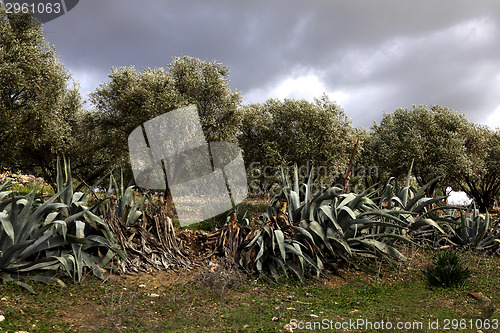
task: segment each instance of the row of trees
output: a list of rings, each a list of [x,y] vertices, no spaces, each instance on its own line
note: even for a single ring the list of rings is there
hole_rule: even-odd
[[[101,176],[110,168],[119,167],[129,170],[127,138],[132,130],[151,118],[182,106],[193,104],[197,105],[207,141],[238,141],[243,150],[248,170],[257,174],[261,185],[267,189],[265,167],[277,169],[280,165],[307,164],[329,168],[328,181],[341,181],[349,160],[356,137],[360,138],[356,164],[378,167],[379,173],[358,175],[358,180],[369,184],[385,180],[389,175],[400,177],[406,175],[412,163],[416,181],[421,185],[440,175],[445,176],[441,184],[465,191],[477,201],[481,208],[491,207],[500,190],[500,132],[473,123],[450,109],[438,106],[415,106],[411,109],[400,109],[385,115],[380,123],[373,126],[369,131],[352,126],[341,107],[324,96],[312,101],[287,99],[283,101],[270,99],[263,103],[243,105],[240,93],[229,88],[229,70],[218,62],[208,62],[189,57],[176,58],[165,68],[137,70],[133,67],[113,68],[106,83],[101,84],[90,96],[92,108],[88,110],[84,108],[76,85],[44,38],[40,23],[27,14],[8,15],[0,7],[0,109],[2,120],[0,124],[0,168],[42,174],[49,182],[55,179],[54,161],[57,155],[65,155],[71,158],[75,174],[90,182]]]

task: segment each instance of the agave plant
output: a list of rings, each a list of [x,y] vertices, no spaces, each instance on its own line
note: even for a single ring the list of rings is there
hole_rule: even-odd
[[[458,209],[459,215],[455,221],[451,220],[451,225],[447,224],[453,236],[446,240],[453,245],[461,245],[476,250],[494,251],[500,247],[500,223],[496,223],[496,225],[492,225],[491,219],[489,213],[481,214],[473,201],[468,207],[467,210]]]
[[[417,189],[410,185],[412,166],[411,166],[406,179],[405,184],[402,188],[399,187],[397,179],[393,177],[389,178],[382,190],[381,195],[375,199],[380,209],[398,217],[402,222],[405,227],[412,231],[415,231],[421,228],[431,227],[437,229],[439,232],[444,233],[438,222],[430,216],[435,214],[440,211],[450,208],[450,206],[445,206],[435,205],[445,201],[446,196],[441,196],[433,198],[426,197],[427,190],[435,185],[442,177],[438,177],[430,181],[423,186]]]
[[[111,260],[118,255],[125,259],[122,253],[115,245],[113,236],[103,221],[86,207],[86,194],[79,192],[73,192],[69,162],[64,161],[64,170],[66,182],[58,160],[57,173],[58,192],[45,201],[35,196],[37,188],[25,197],[17,197],[12,195],[8,199],[3,191],[3,199],[0,203],[0,276],[5,281],[13,281],[33,292],[32,288],[21,280],[32,280],[61,285],[65,285],[56,275],[62,272],[80,282],[82,278],[84,265],[90,267],[96,276],[104,278],[101,269],[111,266]]]
[[[123,172],[121,172],[120,178],[118,183],[112,172],[110,175],[108,191],[108,208],[106,211],[114,210],[115,217],[121,219],[125,225],[130,225],[135,223],[142,215],[146,199],[148,199],[150,203],[153,203],[151,196],[148,192],[141,194],[139,198],[136,195],[137,191],[135,186],[131,185],[126,188],[124,186],[124,181]],[[115,193],[116,197],[111,196],[113,189]],[[116,199],[116,204],[113,203]]]
[[[304,272],[310,267],[317,275],[322,274],[323,265],[321,261],[314,260],[308,253],[308,246],[299,240],[286,237],[282,230],[273,228],[269,225],[265,225],[260,228],[256,229],[248,235],[245,241],[248,243],[240,254],[239,264],[248,271],[253,271],[255,269],[266,279],[268,279],[266,273],[270,273],[277,283],[282,275],[288,276],[287,270],[289,269],[294,272],[301,281],[305,283]]]
[[[391,262],[407,259],[391,244],[396,239],[411,242],[409,238],[397,233],[387,231],[406,229],[405,223],[397,215],[380,209],[370,197],[373,187],[359,194],[343,193],[339,187],[321,188],[317,193],[313,193],[313,179],[312,168],[308,175],[306,183],[299,186],[297,169],[295,166],[293,184],[286,175],[283,175],[283,194],[272,199],[267,211],[260,219],[266,225],[250,237],[248,247],[253,248],[253,253],[249,250],[249,258],[253,258],[257,271],[262,272],[266,267],[274,277],[280,270],[285,273],[287,267],[293,270],[303,280],[303,270],[308,267],[319,275],[326,266],[330,266],[340,258],[360,268],[368,268],[362,264],[363,258],[383,258]],[[285,259],[291,257],[300,265],[287,266]],[[281,251],[282,246],[291,251],[296,257],[283,255]],[[278,223],[284,219],[287,223]],[[280,236],[284,236],[282,242]]]

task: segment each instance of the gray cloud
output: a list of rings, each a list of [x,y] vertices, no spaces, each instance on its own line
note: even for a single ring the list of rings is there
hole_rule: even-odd
[[[112,67],[133,65],[138,68],[167,66],[173,56],[189,55],[207,60],[219,60],[230,69],[231,87],[242,91],[248,102],[263,101],[269,97],[311,98],[326,92],[339,102],[356,125],[369,126],[375,121],[380,121],[383,112],[390,112],[399,107],[409,107],[413,104],[439,104],[467,114],[471,121],[484,122],[498,108],[498,123],[500,127],[500,48],[500,1],[408,1],[264,0],[164,1],[84,0],[67,14],[44,25],[46,37],[56,48],[63,62],[81,84],[83,93],[87,94],[105,80]]]

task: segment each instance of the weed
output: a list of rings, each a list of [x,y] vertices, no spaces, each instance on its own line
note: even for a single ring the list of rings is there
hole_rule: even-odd
[[[432,259],[432,265],[426,268],[423,272],[427,279],[429,285],[439,287],[454,287],[463,285],[467,279],[471,276],[471,272],[460,257],[457,252],[449,250],[437,253]]]

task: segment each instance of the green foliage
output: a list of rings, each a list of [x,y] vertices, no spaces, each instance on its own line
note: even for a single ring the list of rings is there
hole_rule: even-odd
[[[380,209],[368,195],[370,189],[359,194],[351,193],[346,194],[338,187],[323,188],[313,194],[313,168],[308,174],[307,183],[299,185],[297,167],[295,165],[293,182],[283,173],[283,194],[272,199],[266,213],[259,218],[264,225],[253,237],[248,238],[247,253],[240,255],[247,261],[242,263],[248,267],[248,262],[254,263],[256,268],[261,274],[267,269],[276,279],[280,272],[286,273],[286,268],[292,269],[302,281],[306,268],[318,274],[323,272],[324,267],[333,266],[338,260],[342,260],[362,269],[369,270],[363,261],[374,259],[386,260],[390,263],[407,260],[405,256],[396,249],[393,244],[395,240],[411,242],[409,238],[397,231],[408,229],[404,222],[395,214],[389,211]],[[289,257],[293,258],[296,262],[286,263]],[[286,255],[287,250],[298,256]],[[278,202],[286,202],[279,207]]]
[[[81,141],[87,143],[87,152],[76,162],[82,166],[92,156],[93,169],[87,170],[87,179],[95,177],[109,167],[121,167],[125,172],[125,177],[130,177],[127,138],[131,131],[146,121],[164,113],[191,104],[196,105],[207,141],[234,141],[239,125],[238,107],[241,100],[240,94],[229,89],[228,69],[218,62],[208,62],[189,57],[173,58],[172,63],[166,68],[145,69],[139,72],[133,67],[113,68],[109,75],[110,81],[102,84],[89,98],[95,107],[94,112],[87,112],[82,119]]]
[[[267,279],[266,274],[270,273],[277,283],[280,279],[280,275],[288,276],[287,270],[289,269],[296,274],[300,281],[305,282],[304,271],[308,268],[312,268],[318,275],[321,274],[323,267],[321,261],[317,261],[310,257],[308,253],[308,249],[304,243],[297,240],[286,237],[283,231],[267,225],[252,232],[247,237],[250,241],[243,250],[240,256],[240,265],[248,270],[256,269],[263,278]]]
[[[32,288],[22,280],[40,281],[52,284],[65,285],[56,275],[60,273],[64,273],[79,282],[83,279],[83,266],[91,268],[94,274],[103,279],[102,268],[111,268],[111,262],[118,254],[124,258],[120,250],[116,248],[114,238],[106,224],[97,216],[86,206],[88,193],[73,192],[70,165],[65,161],[63,171],[58,162],[57,193],[46,200],[35,197],[36,189],[26,197],[20,197],[12,195],[8,199],[5,191],[1,192],[3,199],[0,203],[0,275],[3,281],[13,281],[33,292]]]
[[[334,181],[341,169],[342,177],[349,158],[356,133],[342,109],[325,95],[311,103],[305,100],[286,99],[282,101],[271,98],[262,104],[253,104],[242,108],[242,126],[237,138],[242,148],[247,169],[250,173],[249,178],[256,181],[266,192],[273,183],[279,182],[279,166],[284,165],[290,165],[297,164],[300,168],[310,164],[329,168],[324,176],[330,184]]]
[[[411,185],[413,163],[412,164],[406,178],[405,184],[401,189],[396,178],[394,177],[389,178],[385,185],[381,190],[381,194],[375,200],[382,211],[398,218],[403,222],[403,226],[409,230],[416,231],[423,228],[430,227],[437,229],[442,233],[445,233],[434,218],[433,220],[434,215],[439,217],[438,213],[451,207],[439,205],[445,201],[446,196],[434,197],[425,197],[428,190],[436,186],[436,183],[443,177],[438,177],[430,181],[417,189]]]
[[[365,161],[379,166],[379,170],[384,170],[386,176],[391,175],[397,178],[402,178],[413,163],[413,173],[419,185],[423,186],[431,180],[440,176],[444,176],[442,181],[443,187],[450,186],[462,190],[475,199],[482,211],[492,207],[494,197],[500,192],[500,179],[496,176],[500,169],[499,159],[500,143],[498,131],[494,132],[485,127],[471,123],[462,115],[456,113],[450,109],[436,105],[429,108],[422,106],[415,106],[411,109],[398,109],[393,113],[384,115],[381,123],[372,127],[371,137],[367,142],[364,155]],[[427,190],[428,194],[433,194],[435,187],[431,186]]]
[[[124,179],[123,172],[120,173],[119,184],[111,172],[107,194],[107,204],[102,215],[106,217],[113,209],[115,217],[122,220],[125,225],[129,225],[134,224],[141,216],[147,199],[152,203],[151,195],[149,192],[143,193],[136,190],[135,186],[131,185],[126,188],[124,186]]]
[[[0,97],[0,143],[0,152],[1,158],[0,167],[21,170],[25,172],[43,171],[46,181],[53,182],[56,176],[53,168],[57,154],[67,152],[74,139],[71,130],[71,125],[80,107],[80,97],[76,87],[68,88],[70,77],[62,64],[58,61],[54,49],[49,46],[44,38],[41,24],[29,14],[7,14],[3,5],[0,9],[0,86],[2,90]]]
[[[432,265],[426,268],[423,272],[430,286],[443,287],[453,287],[463,285],[466,280],[471,276],[471,272],[460,257],[457,252],[448,250],[437,253],[432,260]]]
[[[477,208],[475,202],[472,202],[465,211],[461,209],[459,211],[460,215],[458,216],[457,221],[451,221],[449,229],[452,231],[452,236],[449,242],[454,245],[458,245],[466,247],[470,249],[482,251],[491,251],[493,252],[500,247],[500,222],[493,226],[489,213],[481,214]]]

